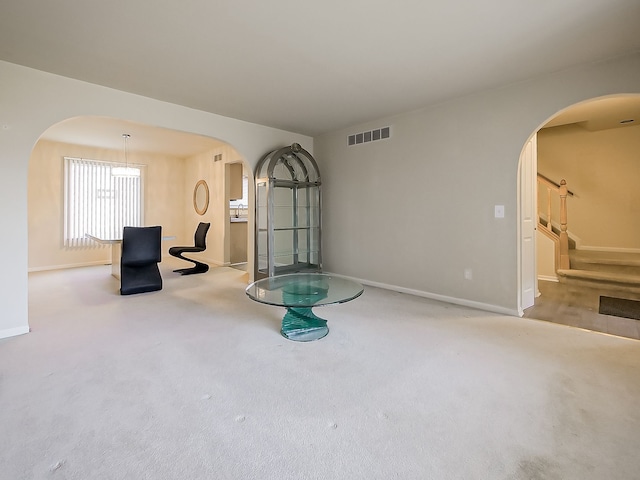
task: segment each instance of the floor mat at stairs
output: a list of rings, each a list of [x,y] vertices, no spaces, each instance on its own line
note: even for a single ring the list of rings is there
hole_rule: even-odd
[[[640,320],[640,301],[627,299],[610,297],[604,296],[600,296],[599,313],[602,314]]]

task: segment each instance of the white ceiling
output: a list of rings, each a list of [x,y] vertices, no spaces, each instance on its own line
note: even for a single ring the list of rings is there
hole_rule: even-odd
[[[481,1],[455,0],[440,1],[424,0],[327,0],[310,2],[298,0],[157,0],[151,1],[21,0],[1,2],[0,11],[0,59],[7,61],[215,113],[314,136],[368,120],[421,108],[477,91],[495,88],[587,62],[591,62],[640,50],[640,0],[485,0]]]

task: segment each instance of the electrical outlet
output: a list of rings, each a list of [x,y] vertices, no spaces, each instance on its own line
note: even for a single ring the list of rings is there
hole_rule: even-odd
[[[495,218],[504,218],[505,214],[504,205],[495,205],[495,209],[494,212]]]
[[[472,269],[468,268],[467,267],[464,271],[464,278],[467,280],[472,280],[473,275],[472,274]]]

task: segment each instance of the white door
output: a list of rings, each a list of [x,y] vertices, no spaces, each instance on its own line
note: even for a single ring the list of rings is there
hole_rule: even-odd
[[[537,137],[535,133],[525,146],[520,159],[519,193],[520,213],[520,301],[519,311],[521,311],[533,305],[537,290],[536,261],[536,249],[535,240],[537,221],[536,217],[537,212]]]

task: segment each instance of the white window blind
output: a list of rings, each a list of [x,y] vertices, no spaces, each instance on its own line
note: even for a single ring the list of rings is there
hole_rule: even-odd
[[[141,226],[142,211],[141,176],[129,177],[112,175],[112,168],[123,166],[120,164],[77,158],[65,157],[64,218],[64,247],[81,247],[96,246],[97,244],[86,237],[87,233],[103,239],[121,239],[124,226]]]

